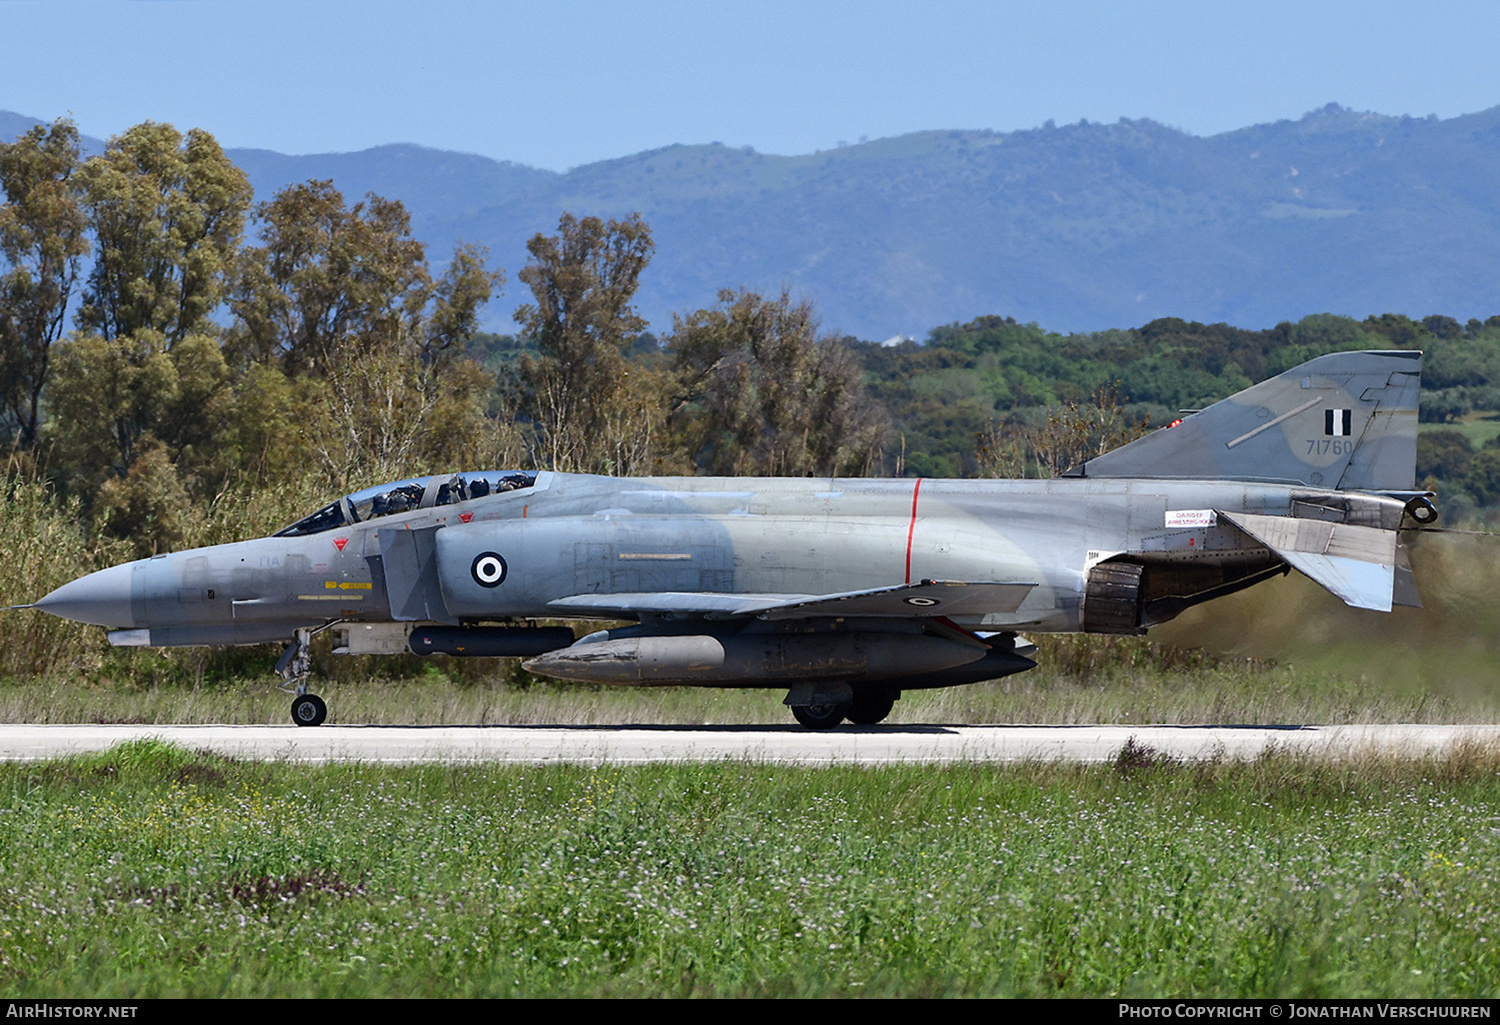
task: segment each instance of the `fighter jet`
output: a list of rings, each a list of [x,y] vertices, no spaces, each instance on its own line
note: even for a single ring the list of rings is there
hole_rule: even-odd
[[[1352,607],[1382,610],[1420,603],[1399,530],[1437,517],[1431,493],[1413,490],[1421,352],[1369,351],[1323,355],[1048,480],[612,477],[526,471],[465,472],[392,482],[341,497],[269,537],[161,555],[88,574],[42,597],[35,609],[107,629],[111,644],[153,646],[286,644],[278,669],[297,725],[321,725],[328,709],[309,687],[311,638],[331,629],[335,653],[523,657],[528,671],[554,678],[626,686],[682,685],[782,688],[795,719],[811,729],[881,722],[904,691],[987,681],[1034,667],[1025,631],[1138,635],[1191,607],[1296,569]],[[558,620],[624,623],[578,637]]]

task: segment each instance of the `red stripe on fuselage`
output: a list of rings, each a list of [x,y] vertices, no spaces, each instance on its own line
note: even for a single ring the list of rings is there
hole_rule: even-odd
[[[923,478],[918,478],[914,488],[912,509],[906,548],[906,559],[905,582],[910,585],[911,579],[911,553],[917,510],[918,499]]]

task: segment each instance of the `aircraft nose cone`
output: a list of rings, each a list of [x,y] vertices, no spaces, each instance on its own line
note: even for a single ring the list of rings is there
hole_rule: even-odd
[[[34,603],[34,607],[53,615],[79,622],[113,628],[127,628],[135,625],[131,609],[132,564],[125,564],[92,573],[59,587]]]

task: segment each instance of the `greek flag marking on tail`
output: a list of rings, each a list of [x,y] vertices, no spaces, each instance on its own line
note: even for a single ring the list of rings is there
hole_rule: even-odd
[[[1318,357],[1184,418],[1174,429],[1154,432],[1066,471],[1068,477],[1294,482],[1310,487],[1331,487],[1338,490],[1405,491],[1413,487],[1422,353],[1403,350],[1334,353]]]

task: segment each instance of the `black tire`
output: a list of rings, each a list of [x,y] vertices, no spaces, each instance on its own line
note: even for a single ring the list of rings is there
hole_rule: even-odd
[[[291,714],[293,722],[299,726],[311,727],[323,724],[327,717],[327,708],[325,702],[315,694],[304,694],[296,697],[292,703]]]
[[[850,722],[860,725],[872,725],[883,721],[892,711],[896,698],[894,692],[887,690],[863,691],[856,690],[849,711],[845,714]]]
[[[816,730],[830,729],[840,724],[848,713],[851,706],[847,701],[806,706],[791,706],[793,715],[800,724],[809,729]]]

